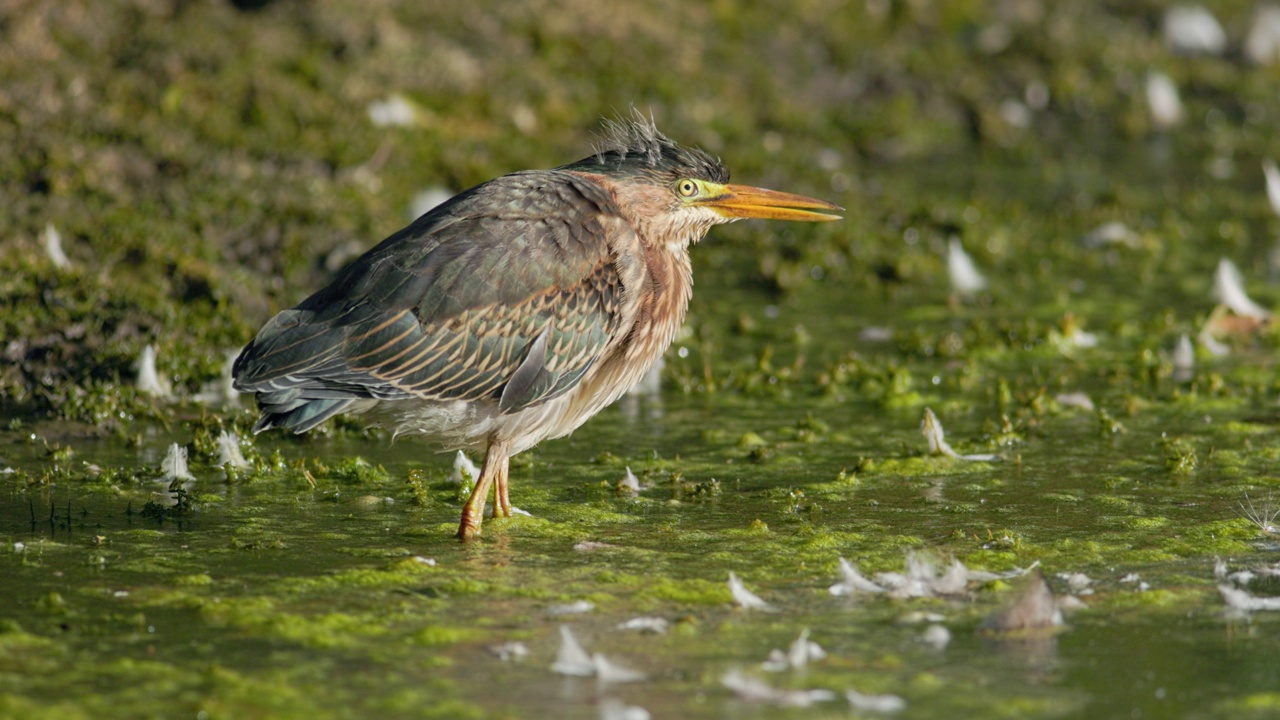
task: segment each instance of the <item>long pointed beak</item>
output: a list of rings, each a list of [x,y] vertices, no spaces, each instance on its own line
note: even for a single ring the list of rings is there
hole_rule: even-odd
[[[723,192],[697,202],[715,210],[725,217],[734,218],[749,218],[815,222],[825,222],[843,219],[838,215],[814,211],[819,210],[844,210],[840,206],[824,201],[800,195],[744,185],[726,184],[718,186]]]

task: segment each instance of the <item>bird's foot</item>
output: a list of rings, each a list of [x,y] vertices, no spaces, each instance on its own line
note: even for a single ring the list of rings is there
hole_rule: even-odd
[[[474,491],[464,505],[462,510],[457,537],[464,541],[471,540],[481,534],[486,502],[485,493],[478,491]]]
[[[479,514],[474,515],[464,511],[460,523],[457,536],[460,540],[467,541],[471,540],[479,536],[482,531],[482,518]]]

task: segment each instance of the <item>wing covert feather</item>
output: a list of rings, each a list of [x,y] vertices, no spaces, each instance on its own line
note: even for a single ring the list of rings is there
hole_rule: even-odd
[[[575,175],[558,171],[532,171],[505,176],[463,193],[379,244],[338,275],[332,284],[269,322],[239,357],[234,370],[237,388],[257,391],[266,411],[270,398],[263,393],[288,393],[290,402],[311,398],[333,401],[349,398],[460,400],[500,399],[505,413],[555,397],[573,387],[597,359],[618,329],[623,290],[601,218],[609,218],[610,227],[620,227],[616,205],[603,189]],[[529,365],[522,392],[502,393],[539,338],[544,337],[545,358]]]

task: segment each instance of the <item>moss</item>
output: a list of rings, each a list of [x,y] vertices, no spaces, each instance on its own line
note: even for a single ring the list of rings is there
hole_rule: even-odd
[[[1067,493],[1046,493],[1040,497],[1046,501],[1055,503],[1074,504],[1082,502],[1082,498],[1078,495]]]
[[[414,642],[430,647],[443,647],[468,642],[472,642],[484,636],[482,632],[470,628],[429,626],[416,631],[412,636]]]
[[[371,618],[362,618],[338,611],[312,616],[281,612],[262,614],[238,613],[234,619],[234,623],[246,629],[280,639],[299,643],[309,647],[322,648],[350,647],[356,645],[361,637],[385,635],[389,630]]]
[[[1240,540],[1223,537],[1219,538],[1204,538],[1192,539],[1179,537],[1171,539],[1163,543],[1161,547],[1165,552],[1165,557],[1173,556],[1184,557],[1204,557],[1210,555],[1225,557],[1249,554],[1253,549],[1252,544]]]
[[[1156,530],[1170,526],[1170,519],[1163,517],[1139,517],[1137,518],[1131,518],[1126,521],[1128,526],[1135,530]]]
[[[1137,609],[1148,610],[1153,608],[1174,607],[1184,607],[1199,601],[1203,596],[1202,591],[1185,589],[1178,590],[1158,588],[1142,591],[1120,592],[1107,595],[1098,599],[1095,606],[1122,609]]]
[[[1112,495],[1098,494],[1090,497],[1090,501],[1095,504],[1100,505],[1106,508],[1134,513],[1142,513],[1142,506],[1138,503],[1129,499]]]
[[[1017,553],[1010,551],[982,550],[966,554],[962,560],[973,569],[985,569],[991,571],[1002,571],[1011,569],[1016,567],[1025,566],[1026,562]]]
[[[22,628],[13,623],[0,634],[0,647],[4,647],[4,657],[16,657],[30,653],[49,653],[58,651],[58,644],[50,639],[23,632]]]
[[[0,693],[0,714],[9,717],[21,717],[33,720],[52,720],[56,718],[64,718],[71,720],[93,717],[92,712],[86,710],[73,701],[67,700],[51,700],[47,698],[26,698],[19,695],[7,693]]]
[[[406,689],[397,691],[386,697],[378,698],[375,703],[376,707],[387,714],[409,717],[419,717],[427,719],[450,720],[456,718],[460,720],[479,720],[493,716],[470,702],[442,697],[439,689]],[[518,711],[518,705],[503,714],[507,716],[514,716]]]
[[[660,577],[653,580],[644,587],[639,589],[636,594],[636,601],[657,600],[674,603],[680,606],[712,606],[731,602],[732,598],[726,584],[709,582],[704,580],[689,580],[679,581],[669,578]]]
[[[458,597],[465,597],[486,596],[492,594],[495,589],[493,584],[477,580],[464,578],[458,578],[441,583],[437,587],[440,592],[446,595]]]
[[[876,463],[875,474],[897,475],[907,477],[938,475],[944,474],[949,476],[988,472],[991,470],[991,464],[983,462],[969,462],[941,456],[924,456],[920,457],[894,458],[881,459]]]
[[[175,578],[171,581],[176,585],[190,587],[205,587],[213,585],[214,581],[212,577],[204,573],[198,574],[186,575]]]
[[[1261,718],[1273,716],[1280,711],[1280,693],[1274,692],[1260,692],[1232,698],[1218,702],[1214,707],[1214,711],[1225,717],[1232,717],[1249,718],[1256,717]]]

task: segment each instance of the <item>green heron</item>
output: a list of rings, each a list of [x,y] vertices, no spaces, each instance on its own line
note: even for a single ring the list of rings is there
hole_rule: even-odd
[[[487,446],[483,467],[462,513],[458,536],[466,540],[479,534],[489,489],[494,488],[494,517],[509,516],[508,475],[510,457],[546,439],[567,435],[631,388],[667,349],[685,316],[693,287],[688,249],[714,225],[745,218],[809,221],[837,220],[837,205],[798,195],[728,183],[728,169],[708,154],[679,146],[658,131],[651,120],[607,121],[607,131],[595,155],[559,168],[512,173],[463,192],[384,240],[339,273],[330,285],[271,319],[235,360],[235,388],[254,393],[261,411],[254,433],[277,427],[302,433],[341,413],[365,413],[371,423],[401,434],[421,434],[441,439],[447,448]]]

